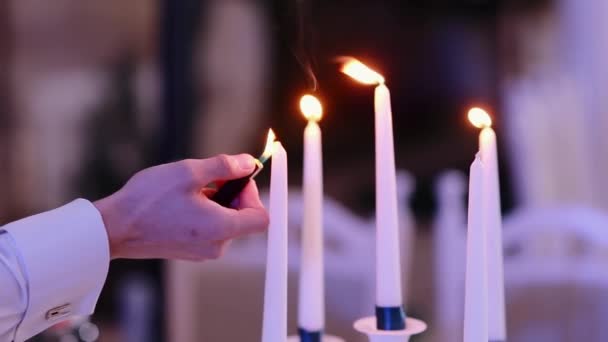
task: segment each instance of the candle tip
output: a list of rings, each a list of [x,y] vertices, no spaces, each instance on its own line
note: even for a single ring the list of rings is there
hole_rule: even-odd
[[[468,115],[469,120],[475,127],[480,128],[492,127],[492,120],[488,113],[484,110],[478,107],[474,107],[469,110]]]
[[[371,85],[384,84],[385,80],[383,76],[358,60],[352,57],[341,57],[340,60],[343,64],[342,65],[341,72],[362,83]]]
[[[276,153],[279,150],[284,148],[281,142],[279,141],[274,141],[272,147],[272,154]]]
[[[303,95],[300,100],[300,109],[304,116],[307,120],[312,121],[318,122],[322,117],[323,112],[323,108],[319,100],[315,96],[309,94]]]

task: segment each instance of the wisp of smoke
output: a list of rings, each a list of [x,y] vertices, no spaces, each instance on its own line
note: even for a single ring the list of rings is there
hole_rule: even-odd
[[[318,81],[314,72],[314,58],[312,52],[312,33],[309,28],[308,11],[309,10],[307,0],[296,0],[296,6],[297,26],[295,46],[293,53],[296,59],[303,69],[308,77],[312,91],[316,91],[318,88]]]

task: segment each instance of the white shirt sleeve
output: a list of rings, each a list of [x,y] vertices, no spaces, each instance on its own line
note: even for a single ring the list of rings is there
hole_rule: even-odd
[[[88,315],[92,314],[106,278],[110,259],[108,237],[100,214],[90,201],[79,199],[57,209],[20,220],[0,228],[0,342],[11,341],[20,342],[73,315]]]

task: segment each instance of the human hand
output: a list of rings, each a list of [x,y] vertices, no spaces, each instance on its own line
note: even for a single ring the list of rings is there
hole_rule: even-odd
[[[221,183],[246,176],[253,172],[255,165],[253,157],[246,154],[232,156],[222,155],[207,159],[191,159],[158,166],[143,170],[132,177],[122,189],[108,197],[93,203],[101,213],[107,231],[110,243],[110,253],[112,258],[151,258],[201,260],[218,258],[222,253],[227,241],[237,237],[266,230],[268,223],[268,215],[260,201],[255,181],[251,180],[233,204],[233,208],[226,208],[208,199],[215,191],[208,187],[211,183]]]

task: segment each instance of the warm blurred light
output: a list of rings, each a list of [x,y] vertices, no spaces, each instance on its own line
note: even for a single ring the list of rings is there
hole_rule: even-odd
[[[264,151],[260,159],[267,160],[272,154],[273,148],[273,144],[276,138],[276,137],[272,129],[269,129],[267,140]]]
[[[480,108],[476,107],[469,109],[468,116],[469,121],[476,127],[481,128],[489,127],[493,124],[491,118],[488,113],[484,110]]]
[[[307,120],[318,121],[322,118],[323,110],[322,106],[320,102],[317,98],[312,95],[303,95],[300,101],[300,109],[304,116]]]
[[[341,69],[343,73],[364,84],[381,84],[385,82],[384,77],[375,71],[371,69],[356,59],[351,57],[346,57],[348,58],[344,58],[344,63]]]

